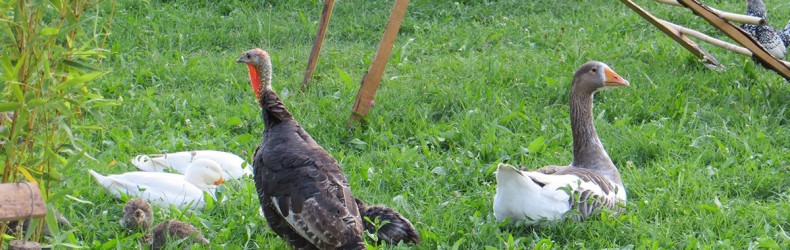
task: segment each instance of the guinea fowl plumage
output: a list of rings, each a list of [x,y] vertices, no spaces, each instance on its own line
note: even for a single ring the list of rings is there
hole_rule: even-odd
[[[549,166],[531,171],[520,171],[511,165],[500,163],[496,172],[497,186],[493,207],[496,219],[500,221],[509,218],[513,221],[524,221],[528,224],[534,224],[544,219],[551,220],[560,218],[572,209],[578,212],[576,219],[584,219],[597,210],[605,207],[614,210],[623,210],[617,203],[626,203],[626,193],[619,172],[606,152],[594,128],[592,112],[592,101],[594,93],[604,88],[618,86],[628,86],[629,84],[606,65],[600,62],[593,61],[585,64],[575,72],[570,91],[570,116],[573,141],[573,162],[568,166]]]
[[[354,197],[351,192],[349,184],[338,164],[299,124],[293,117],[271,87],[272,70],[271,59],[266,51],[259,49],[253,49],[244,53],[237,61],[248,66],[251,84],[261,109],[265,127],[261,144],[255,151],[253,162],[254,179],[263,214],[271,228],[295,249],[365,249],[362,231],[364,227],[361,212],[375,211],[369,215],[382,219],[391,219],[393,222],[382,238],[391,240],[396,245],[398,241],[417,242],[419,238],[411,223],[393,210],[360,210]]]
[[[272,70],[270,57],[267,52],[260,49],[252,49],[241,56],[237,61],[248,65],[252,86],[260,105],[265,126],[261,145],[255,151],[253,162],[254,179],[265,218],[272,229],[296,249],[365,249],[362,233],[362,223],[358,208],[345,176],[335,160],[305,132],[295,120],[271,87]]]
[[[778,32],[773,28],[767,24],[765,25],[743,24],[740,27],[749,34],[770,53],[770,54],[779,59],[785,58],[787,46],[790,45],[790,22],[784,31]],[[746,15],[758,17],[766,19],[768,21],[766,8],[762,0],[747,0],[747,6]]]

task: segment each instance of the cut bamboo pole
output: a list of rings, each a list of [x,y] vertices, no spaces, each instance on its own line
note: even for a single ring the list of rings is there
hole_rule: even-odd
[[[308,61],[301,88],[301,91],[304,92],[308,86],[310,78],[311,79],[318,60],[323,41],[329,24],[330,19],[334,4],[334,0],[324,0],[324,4],[318,30],[311,51]]]
[[[352,109],[351,118],[362,123],[372,107],[372,102],[379,85],[384,69],[389,58],[396,38],[410,0],[395,0],[391,13],[390,18],[385,28],[378,50],[368,71],[363,78],[357,97]]]
[[[659,30],[663,32],[693,54],[700,58],[705,62],[707,66],[714,68],[721,68],[721,65],[714,56],[705,51],[692,41],[682,35],[674,28],[663,23],[662,20],[652,15],[630,0],[620,0],[626,5],[642,17],[658,28]]]
[[[749,57],[753,56],[753,53],[749,50],[741,46],[717,39],[709,36],[701,32],[678,25],[664,20],[660,20],[664,23],[671,26],[676,29],[682,34],[694,37],[701,40],[711,44]],[[790,62],[781,60],[780,61],[784,64],[790,67]]]
[[[682,34],[691,36],[711,44],[734,52],[745,55],[750,56],[753,54],[747,49],[737,45],[711,37],[701,32],[684,27],[664,20],[661,20],[663,23],[672,27],[679,31]]]
[[[790,81],[790,66],[769,54],[756,40],[744,31],[725,20],[705,6],[694,0],[679,0],[680,3],[688,8],[696,15],[701,17],[707,21],[712,25],[749,50],[753,53],[753,58],[756,58],[761,64],[767,68],[775,71],[789,81]]]
[[[763,18],[740,14],[722,11],[708,6],[713,12],[717,14],[722,18],[726,20],[734,22],[751,24],[758,25],[764,25],[768,22]],[[655,0],[658,2],[670,5],[684,7],[676,0]]]

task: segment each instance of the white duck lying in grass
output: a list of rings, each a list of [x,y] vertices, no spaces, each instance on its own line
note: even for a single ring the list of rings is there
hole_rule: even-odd
[[[216,162],[221,167],[224,179],[238,179],[245,175],[252,175],[251,169],[247,163],[240,157],[234,154],[226,152],[210,150],[197,150],[195,151],[188,151],[163,154],[139,155],[131,160],[132,164],[142,171],[151,172],[162,172],[166,169],[170,169],[179,173],[184,174],[188,165],[199,159],[207,159]]]
[[[568,166],[549,166],[532,171],[521,171],[508,164],[500,163],[496,172],[497,186],[493,207],[495,217],[499,222],[509,218],[513,221],[524,221],[528,224],[535,224],[542,220],[552,220],[560,218],[571,210],[577,211],[575,219],[584,219],[603,207],[615,210],[623,210],[619,204],[626,204],[626,192],[617,169],[605,150],[594,128],[592,112],[592,104],[593,94],[599,90],[609,87],[622,86],[629,86],[629,83],[618,75],[605,64],[593,61],[585,64],[575,72],[570,92],[570,112],[573,143],[573,162]]]
[[[166,207],[172,204],[180,209],[186,208],[201,209],[205,207],[204,192],[206,192],[213,198],[215,194],[216,187],[224,183],[221,169],[218,164],[210,160],[198,159],[185,168],[185,175],[170,173],[148,172],[130,172],[122,174],[103,176],[92,170],[89,170],[98,183],[115,196],[119,198],[125,195],[132,197],[139,197],[157,205]]]

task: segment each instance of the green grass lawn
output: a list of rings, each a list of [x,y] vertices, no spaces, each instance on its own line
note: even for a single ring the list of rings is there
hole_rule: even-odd
[[[79,167],[63,171],[65,179],[54,191],[66,191],[73,197],[55,205],[74,225],[55,235],[55,242],[98,248],[137,249],[140,234],[127,232],[118,224],[123,202],[102,191],[86,172],[89,168],[108,175],[136,170],[128,161],[135,155],[198,149],[213,149],[234,152],[250,160],[264,130],[260,112],[250,87],[246,67],[233,62],[244,51],[258,46],[271,52],[274,69],[273,85],[297,120],[340,163],[356,195],[366,201],[391,206],[411,220],[424,238],[420,245],[396,247],[422,249],[643,248],[790,248],[790,85],[777,74],[756,65],[748,58],[704,44],[728,69],[720,72],[708,70],[692,55],[618,1],[476,1],[411,1],[367,126],[349,129],[346,125],[359,84],[374,55],[391,7],[391,1],[338,0],[313,81],[307,93],[297,94],[322,8],[321,1],[118,1],[103,67],[112,71],[91,86],[104,97],[121,101],[118,106],[94,107],[72,130],[86,145],[93,160],[83,160]],[[593,114],[600,137],[621,174],[629,195],[626,214],[603,213],[583,223],[555,223],[540,227],[504,226],[495,222],[492,211],[496,163],[503,162],[531,167],[570,163],[572,143],[568,112],[568,92],[573,71],[588,60],[604,61],[632,84],[597,94]],[[225,185],[226,202],[200,212],[156,208],[155,223],[174,217],[195,224],[211,242],[211,249],[280,249],[288,247],[258,214],[258,200],[251,180]],[[637,1],[658,16],[723,38],[711,26],[685,9]],[[790,16],[790,3],[782,0],[766,0],[773,27],[783,27]],[[744,12],[745,1],[705,1],[719,9]],[[109,16],[110,3],[103,3],[97,13],[103,20]]]

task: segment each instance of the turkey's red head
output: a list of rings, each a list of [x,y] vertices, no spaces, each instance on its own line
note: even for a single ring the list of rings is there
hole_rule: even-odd
[[[260,102],[261,95],[264,90],[271,90],[271,85],[272,69],[270,56],[267,52],[259,48],[256,48],[243,53],[242,56],[235,61],[239,63],[244,63],[248,66],[251,84],[257,99]]]

